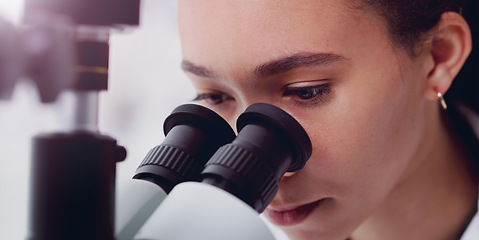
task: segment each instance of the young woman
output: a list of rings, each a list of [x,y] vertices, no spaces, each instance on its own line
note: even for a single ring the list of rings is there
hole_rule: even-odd
[[[228,0],[179,0],[179,22],[183,60],[182,67],[191,79],[198,93],[197,100],[219,113],[234,126],[237,116],[249,105],[258,102],[266,102],[280,107],[295,117],[307,131],[313,143],[313,154],[303,170],[296,173],[288,173],[282,178],[277,195],[265,212],[269,220],[283,229],[292,239],[361,240],[460,239],[477,209],[478,186],[476,165],[478,161],[477,120],[475,129],[465,123],[474,124],[475,110],[479,110],[477,62],[467,62],[471,71],[463,70],[457,85],[462,87],[451,89],[454,80],[464,66],[472,51],[472,20],[468,23],[462,15],[469,13],[477,14],[477,5],[462,5],[455,0]]]

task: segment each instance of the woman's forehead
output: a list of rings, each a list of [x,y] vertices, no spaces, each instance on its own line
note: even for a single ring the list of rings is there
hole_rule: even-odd
[[[217,20],[223,20],[217,24],[227,25],[234,23],[242,23],[246,26],[254,22],[256,26],[278,25],[278,23],[287,25],[294,24],[299,24],[305,20],[315,20],[319,23],[331,19],[354,17],[360,17],[358,8],[352,8],[351,0],[297,0],[293,1],[287,0],[206,0],[202,1],[188,0],[179,0],[179,8],[180,23],[185,20],[206,21],[210,19]]]
[[[354,43],[383,31],[382,21],[378,21],[377,16],[359,11],[355,11],[348,5],[350,1],[336,0],[320,0],[308,1],[304,0],[286,1],[276,1],[212,0],[201,1],[191,0],[179,0],[179,24],[183,54],[188,59],[195,63],[195,58],[202,56],[223,56],[222,61],[228,61],[234,58],[246,58],[259,60],[267,54],[268,59],[262,59],[262,62],[303,51],[328,53],[332,50],[345,51],[354,47]],[[211,62],[210,65],[217,65],[217,62]],[[340,51],[334,54],[343,55]]]

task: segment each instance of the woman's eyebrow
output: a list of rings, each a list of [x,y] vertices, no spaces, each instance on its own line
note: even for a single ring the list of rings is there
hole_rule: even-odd
[[[284,73],[297,68],[308,67],[325,67],[337,62],[343,61],[347,58],[336,54],[328,53],[298,53],[293,55],[274,60],[270,62],[260,65],[255,68],[254,73],[257,77],[265,77],[274,75]]]
[[[328,53],[298,53],[293,55],[280,58],[257,66],[254,71],[255,75],[260,78],[274,75],[284,73],[297,68],[308,67],[325,67],[337,62],[345,61],[347,58],[336,54]],[[205,67],[196,65],[186,59],[181,62],[181,68],[186,72],[188,72],[200,77],[215,78],[216,76],[213,72]]]
[[[204,67],[200,66],[198,66],[187,60],[183,60],[181,63],[181,68],[186,72],[188,72],[200,77],[213,78],[215,77],[215,74],[211,71]]]

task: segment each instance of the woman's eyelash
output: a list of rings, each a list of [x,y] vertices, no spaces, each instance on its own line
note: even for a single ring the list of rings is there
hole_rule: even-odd
[[[290,87],[285,90],[283,94],[285,96],[297,96],[303,100],[307,100],[313,98],[317,96],[322,96],[331,92],[331,90],[329,84],[321,84],[321,85],[302,87]]]
[[[282,95],[293,99],[295,103],[301,106],[305,106],[306,105],[311,107],[317,104],[326,100],[326,98],[331,91],[330,83],[325,83],[319,85],[299,87],[287,87],[284,91]],[[196,96],[192,101],[205,101],[209,104],[213,105],[217,105],[221,104],[226,101],[234,99],[229,95],[224,93],[218,92],[211,92],[207,93],[201,93]]]
[[[296,98],[295,100],[300,104],[305,104],[312,105],[316,104],[320,102],[324,102],[329,93],[331,93],[331,88],[329,83],[325,83],[318,85],[313,86],[297,87],[289,87],[284,91],[283,96],[291,97]]]
[[[216,104],[220,104],[225,101],[228,100],[232,99],[232,97],[226,94],[222,93],[201,93],[196,96],[193,101],[199,101],[204,100],[211,104],[218,105]]]

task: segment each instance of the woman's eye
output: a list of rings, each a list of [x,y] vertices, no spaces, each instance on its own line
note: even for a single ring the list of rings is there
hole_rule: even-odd
[[[222,93],[201,93],[203,94],[198,94],[194,101],[199,101],[204,100],[208,102],[209,104],[216,105],[223,103],[225,101],[233,99],[232,97],[226,94]]]
[[[326,84],[317,85],[313,86],[297,87],[289,87],[284,91],[283,96],[291,97],[296,98],[300,98],[297,100],[302,102],[311,101],[317,101],[324,102],[326,97],[331,91],[330,85],[326,83]]]

